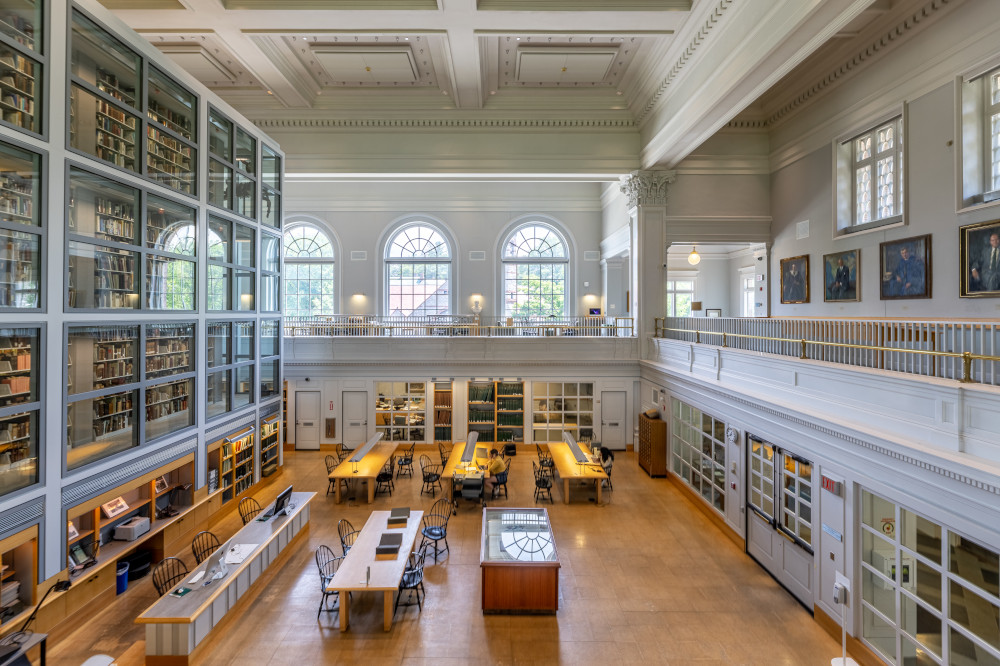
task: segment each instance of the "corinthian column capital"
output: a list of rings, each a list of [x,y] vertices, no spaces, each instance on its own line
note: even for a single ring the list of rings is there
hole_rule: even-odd
[[[667,185],[676,181],[676,170],[638,170],[620,178],[620,191],[628,197],[628,205],[630,209],[640,205],[663,205],[667,203],[668,192]]]

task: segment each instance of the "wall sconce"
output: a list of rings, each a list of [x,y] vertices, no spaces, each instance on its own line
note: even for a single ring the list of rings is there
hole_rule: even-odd
[[[687,260],[690,265],[696,265],[700,263],[701,259],[700,255],[696,252],[696,247],[693,246],[691,252],[688,256]]]
[[[366,298],[365,292],[363,291],[358,291],[352,294],[352,299],[354,299],[361,300]]]
[[[481,314],[482,310],[482,304],[483,298],[481,294],[472,294],[471,297],[473,300],[473,304],[471,308],[472,313],[477,316]]]
[[[240,295],[240,310],[253,310],[253,294],[244,293]]]

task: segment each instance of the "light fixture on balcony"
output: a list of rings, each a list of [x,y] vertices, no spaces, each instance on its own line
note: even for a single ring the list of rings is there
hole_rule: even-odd
[[[701,259],[700,255],[696,252],[696,247],[693,246],[691,251],[687,258],[689,265],[696,265],[700,263]]]

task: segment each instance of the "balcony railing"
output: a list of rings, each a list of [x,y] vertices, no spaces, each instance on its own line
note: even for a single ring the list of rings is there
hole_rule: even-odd
[[[675,339],[724,347],[817,360],[876,369],[1000,386],[1000,323],[928,321],[725,318],[699,318],[655,318],[655,337]]]
[[[418,316],[332,315],[308,317],[284,317],[284,337],[339,337],[343,336],[386,337],[470,336],[475,337],[632,337],[634,333],[633,319],[628,317],[606,317],[600,316],[508,318],[501,320],[482,318],[478,323],[472,315],[438,315]]]

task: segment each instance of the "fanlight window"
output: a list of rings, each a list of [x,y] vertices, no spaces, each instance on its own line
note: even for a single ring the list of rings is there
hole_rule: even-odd
[[[385,314],[392,316],[424,316],[451,313],[451,251],[448,243],[440,231],[424,223],[418,223],[405,226],[396,232],[387,244],[385,254],[386,287]]]
[[[335,285],[335,260],[333,246],[328,236],[317,227],[305,223],[290,227],[284,234],[284,245],[285,265],[284,269],[285,299],[284,315],[289,316],[307,316],[332,315],[336,313]]]
[[[565,243],[552,227],[539,223],[529,223],[514,230],[505,241],[503,252],[504,316],[566,316],[567,294],[568,253]]]

